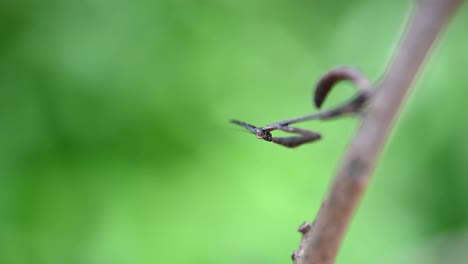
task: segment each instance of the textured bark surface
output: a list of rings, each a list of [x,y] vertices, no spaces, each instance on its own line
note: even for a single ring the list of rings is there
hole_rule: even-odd
[[[329,264],[334,263],[338,251],[353,214],[364,192],[399,111],[401,105],[437,37],[462,1],[458,0],[420,0],[415,2],[410,20],[392,61],[384,75],[380,84],[376,85],[377,89],[362,117],[362,122],[346,152],[336,173],[329,193],[313,224],[300,230],[303,235],[299,249],[293,253],[293,262],[299,264]]]

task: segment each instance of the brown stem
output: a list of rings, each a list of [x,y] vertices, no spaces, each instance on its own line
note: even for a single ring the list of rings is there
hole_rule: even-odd
[[[316,218],[313,227],[309,232],[305,232],[301,246],[304,252],[293,262],[301,264],[329,264],[334,262],[345,232],[355,209],[366,188],[385,142],[400,108],[400,106],[412,83],[420,69],[429,50],[446,23],[450,19],[462,0],[420,0],[415,3],[414,9],[405,33],[395,55],[366,111],[363,115],[362,123],[344,156],[334,179],[330,192]]]

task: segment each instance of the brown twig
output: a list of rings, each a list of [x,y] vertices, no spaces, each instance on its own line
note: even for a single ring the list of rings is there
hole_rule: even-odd
[[[382,149],[395,120],[403,100],[420,69],[429,51],[437,37],[460,4],[462,0],[420,0],[416,3],[406,31],[389,67],[384,75],[376,93],[372,98],[367,111],[363,114],[362,123],[344,156],[332,184],[330,192],[316,218],[313,226],[302,231],[303,237],[299,250],[294,253],[294,263],[301,264],[329,264],[334,262],[345,232],[355,209],[369,181]]]

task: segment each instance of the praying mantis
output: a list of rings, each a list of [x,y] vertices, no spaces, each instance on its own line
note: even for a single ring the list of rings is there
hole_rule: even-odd
[[[318,80],[314,93],[314,105],[320,109],[329,93],[337,82],[344,81],[351,81],[357,89],[357,95],[352,99],[346,103],[333,109],[325,110],[315,113],[295,118],[288,119],[280,121],[261,127],[257,127],[247,123],[237,120],[230,120],[230,122],[243,127],[253,134],[258,138],[268,142],[272,142],[289,148],[293,148],[307,143],[316,141],[320,139],[321,135],[315,132],[290,126],[292,124],[310,120],[325,120],[350,114],[355,114],[361,112],[363,108],[369,100],[373,91],[371,83],[361,72],[354,68],[345,66],[340,66],[329,71]],[[298,136],[282,137],[273,137],[272,131],[279,130],[289,133],[298,134]]]

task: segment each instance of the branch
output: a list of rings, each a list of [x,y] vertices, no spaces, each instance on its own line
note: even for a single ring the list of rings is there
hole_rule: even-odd
[[[420,69],[430,49],[437,37],[460,4],[462,0],[421,0],[417,1],[405,33],[389,67],[384,75],[376,93],[371,99],[367,111],[363,114],[362,123],[344,156],[334,179],[330,192],[316,218],[314,224],[301,226],[300,230],[303,234],[300,249],[293,254],[294,264],[329,264],[334,262],[343,237],[355,209],[366,188],[399,110],[403,100]]]

